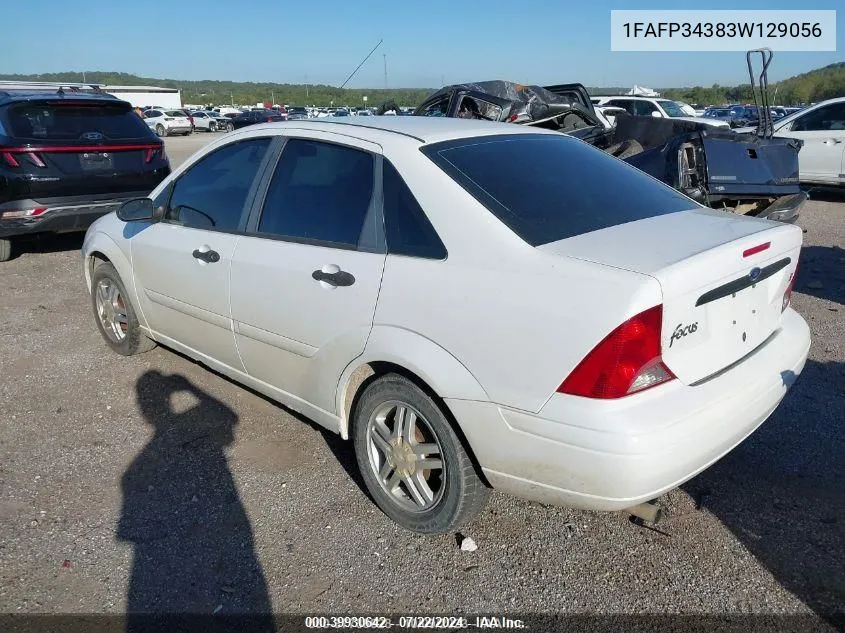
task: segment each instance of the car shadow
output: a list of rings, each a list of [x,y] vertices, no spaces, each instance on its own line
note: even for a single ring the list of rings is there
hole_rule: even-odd
[[[74,233],[50,234],[27,236],[22,236],[13,242],[13,253],[15,258],[25,254],[42,254],[81,250],[85,236],[85,232],[72,232]]]
[[[117,529],[117,539],[133,545],[133,559],[127,592],[127,631],[175,630],[200,618],[208,619],[209,629],[275,631],[271,602],[256,551],[250,522],[239,496],[224,450],[233,442],[238,417],[229,407],[193,385],[183,375],[167,375],[151,370],[144,373],[136,383],[137,402],[145,422],[152,427],[153,435],[122,476],[123,506]]]
[[[284,411],[293,418],[319,432],[332,454],[343,468],[347,475],[367,497],[372,499],[358,468],[352,442],[342,439],[339,434],[329,430],[300,413],[273,399],[268,397],[246,385],[234,380],[212,368],[201,363],[173,348],[165,347],[167,351],[178,356],[191,363],[238,387],[265,401],[275,407]],[[360,389],[359,396],[364,391]]]
[[[834,246],[804,246],[801,251],[797,277],[793,291],[845,305],[845,249]]]
[[[845,202],[845,188],[841,187],[809,186],[802,186],[801,188],[808,192],[810,199],[825,202]]]
[[[818,615],[837,628],[845,631],[845,408],[842,404],[845,393],[845,363],[808,361],[802,374],[778,409],[760,429],[722,460],[682,487],[696,502],[697,507],[716,516],[778,581]],[[794,381],[794,375],[783,375],[786,383]]]

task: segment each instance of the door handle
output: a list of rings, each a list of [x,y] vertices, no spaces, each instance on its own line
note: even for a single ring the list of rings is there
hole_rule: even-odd
[[[192,254],[194,258],[203,261],[207,263],[217,263],[220,259],[220,254],[213,250],[201,251],[199,249],[195,249]]]
[[[312,272],[312,278],[317,281],[324,282],[334,287],[341,286],[343,287],[350,286],[355,283],[355,278],[352,274],[342,270],[337,270],[333,272],[327,272],[324,270],[316,270]]]
[[[822,142],[825,144],[828,145],[833,145],[842,143],[842,141],[838,139],[828,139]]]

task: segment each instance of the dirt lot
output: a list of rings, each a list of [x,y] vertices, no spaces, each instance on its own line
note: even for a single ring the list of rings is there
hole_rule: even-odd
[[[460,552],[454,535],[423,537],[399,530],[368,500],[359,483],[350,446],[304,419],[164,348],[128,360],[110,352],[96,330],[82,275],[78,236],[46,241],[0,268],[0,612],[120,612],[126,609],[187,609],[207,613],[272,608],[279,612],[483,612],[814,613],[826,616],[845,609],[845,248],[845,195],[814,195],[799,222],[807,231],[793,306],[809,321],[815,339],[805,373],[772,418],[751,438],[714,467],[663,499],[667,514],[656,531],[635,526],[624,516],[545,507],[495,494],[482,516],[465,530],[478,544],[477,552]],[[168,152],[175,164],[213,137],[199,134],[185,139],[168,139]]]

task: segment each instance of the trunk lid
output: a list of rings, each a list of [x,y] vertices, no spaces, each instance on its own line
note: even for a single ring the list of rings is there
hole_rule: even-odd
[[[702,208],[655,217],[619,225],[541,246],[539,250],[650,275],[660,283],[663,296],[662,357],[665,364],[683,383],[692,384],[711,376],[737,362],[765,341],[780,326],[784,293],[796,268],[802,242],[802,230],[794,226]]]

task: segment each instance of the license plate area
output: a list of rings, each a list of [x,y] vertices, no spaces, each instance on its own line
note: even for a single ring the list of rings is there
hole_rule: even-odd
[[[774,311],[780,306],[775,306],[769,299],[769,290],[764,282],[744,289],[714,302],[708,308],[708,322],[712,325],[718,323],[726,344],[738,350],[745,349],[751,350],[768,337],[778,316]]]
[[[87,172],[106,171],[113,170],[114,164],[113,154],[108,152],[86,152],[79,155],[80,163],[82,170]]]

